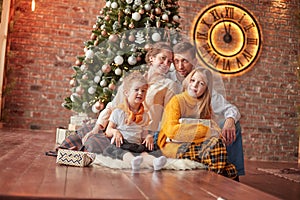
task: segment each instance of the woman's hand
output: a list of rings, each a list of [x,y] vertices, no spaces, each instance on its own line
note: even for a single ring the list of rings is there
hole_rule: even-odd
[[[145,139],[142,143],[143,144],[145,144],[146,148],[147,148],[152,151],[154,147],[154,140],[152,135],[148,134]]]
[[[116,129],[113,131],[113,136],[111,140],[111,144],[116,143],[116,147],[120,147],[121,145],[122,143],[123,145],[123,137],[121,133]]]

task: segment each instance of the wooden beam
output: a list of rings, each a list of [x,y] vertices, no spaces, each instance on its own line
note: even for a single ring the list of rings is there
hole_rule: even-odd
[[[3,92],[2,94],[3,89],[4,73],[4,68],[6,49],[7,40],[8,24],[9,20],[10,2],[12,1],[8,0],[4,0],[3,2],[2,9],[2,13],[0,23],[0,118],[2,115],[3,97],[2,98]]]

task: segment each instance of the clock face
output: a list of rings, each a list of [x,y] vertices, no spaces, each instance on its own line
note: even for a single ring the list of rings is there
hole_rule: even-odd
[[[197,18],[194,24],[192,35],[193,40],[196,47],[198,56],[202,61],[206,65],[212,69],[223,74],[237,74],[249,70],[255,63],[259,57],[262,46],[262,38],[261,29],[257,21],[251,13],[240,5],[232,3],[218,3],[210,6],[203,10]]]

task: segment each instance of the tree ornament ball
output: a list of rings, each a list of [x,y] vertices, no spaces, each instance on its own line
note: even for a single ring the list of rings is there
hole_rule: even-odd
[[[135,65],[137,62],[137,60],[135,56],[131,55],[128,59],[128,63],[131,65]]]
[[[129,28],[132,29],[135,27],[133,22],[129,24]]]
[[[161,13],[161,9],[157,7],[156,9],[155,7],[155,14],[160,15]]]
[[[118,36],[115,34],[111,34],[109,37],[109,41],[112,42],[116,42],[118,40]]]
[[[82,77],[83,80],[88,80],[88,78],[89,78],[87,74],[84,74]]]
[[[130,4],[134,1],[132,0],[126,0],[127,5],[128,4]]]
[[[136,21],[139,21],[141,18],[141,16],[139,12],[136,12],[132,14],[132,19]]]
[[[97,113],[100,111],[101,110],[99,110],[95,107],[95,103],[92,107],[92,112],[96,114]]]
[[[109,73],[111,70],[111,66],[108,64],[104,64],[101,68],[101,70],[105,73]]]
[[[119,68],[118,67],[115,71],[115,74],[119,76],[122,74],[122,70]]]
[[[136,60],[138,61],[136,62],[139,62],[143,59],[142,58],[141,56],[137,56]]]
[[[92,95],[93,94],[97,91],[96,90],[94,87],[89,87],[88,89],[88,93]]]
[[[76,93],[73,93],[70,97],[71,101],[74,102],[76,101],[76,98],[80,98],[80,95]]]
[[[71,79],[69,83],[71,87],[75,87],[76,86],[76,82],[75,79]]]
[[[82,64],[80,67],[80,70],[83,72],[87,70],[88,70],[88,66],[86,64]]]
[[[117,2],[113,2],[112,4],[111,2],[111,8],[115,9],[119,7],[118,6]]]
[[[161,38],[160,34],[156,32],[157,33],[153,33],[151,38],[153,38],[151,39],[155,42],[157,42],[161,40]]]
[[[106,6],[107,8],[111,7],[111,2],[109,1],[106,2]]]
[[[135,5],[140,6],[142,3],[142,1],[140,0],[135,0],[134,3]]]
[[[132,34],[131,33],[128,37],[128,39],[130,42],[134,42],[135,40],[135,36]]]
[[[144,9],[140,9],[139,12],[142,16],[145,12],[145,10]]]
[[[109,87],[109,89],[113,90],[111,91],[115,90],[116,86],[114,83],[110,83],[108,87]]]
[[[94,33],[92,33],[90,37],[91,40],[95,40],[97,37],[98,36]]]
[[[97,110],[103,110],[104,108],[104,104],[102,102],[98,101],[97,101],[94,105]]]
[[[119,65],[123,64],[124,60],[122,56],[118,55],[117,55],[114,59],[115,64]]]
[[[75,65],[77,66],[79,66],[83,63],[79,60],[76,60]]]
[[[169,16],[166,14],[164,14],[163,13],[162,18],[164,21],[168,21],[169,20]]]
[[[86,58],[90,59],[93,58],[94,54],[93,50],[90,49],[86,51],[85,54]]]
[[[149,4],[145,4],[144,7],[146,11],[150,11],[151,9],[151,5]]]
[[[107,17],[106,15],[104,19],[107,21],[111,20],[110,19],[110,16],[108,14]]]
[[[101,33],[102,36],[106,37],[108,35],[106,30],[102,30]]]
[[[84,89],[80,86],[79,85],[76,89],[76,93],[79,95],[82,95],[84,93]]]
[[[101,79],[100,76],[96,76],[95,75],[94,80],[95,83],[99,83]]]
[[[84,102],[82,105],[82,107],[85,111],[89,106],[89,103],[88,102]]]
[[[103,87],[107,86],[107,84],[106,80],[103,80],[100,82],[100,86]]]
[[[174,15],[172,19],[174,20],[172,21],[178,22],[179,20],[179,16],[178,15]]]

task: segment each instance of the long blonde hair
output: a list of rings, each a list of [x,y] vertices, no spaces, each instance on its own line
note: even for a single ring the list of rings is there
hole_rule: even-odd
[[[205,91],[201,96],[197,98],[200,102],[199,110],[200,114],[200,118],[205,119],[211,119],[213,114],[212,111],[211,103],[212,85],[212,75],[210,71],[206,69],[197,68],[193,70],[192,70],[186,78],[184,79],[183,84],[183,90],[186,91],[191,80],[191,79],[195,73],[199,73],[207,80],[205,80],[207,87]]]

